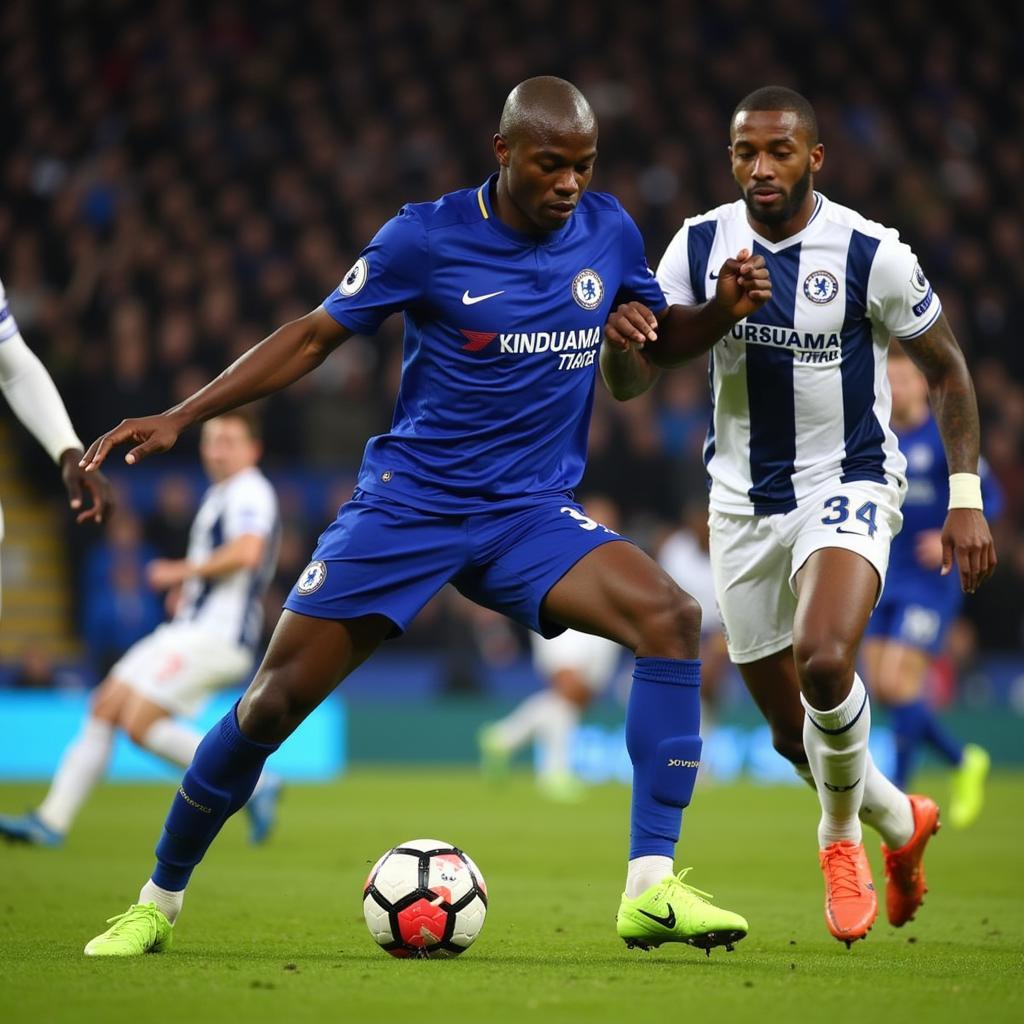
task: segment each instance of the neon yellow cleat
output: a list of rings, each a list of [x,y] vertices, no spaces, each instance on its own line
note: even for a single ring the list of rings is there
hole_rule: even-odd
[[[481,775],[486,782],[493,784],[506,781],[510,772],[511,755],[501,741],[499,731],[496,725],[492,724],[481,728],[477,735],[477,739],[480,756]]]
[[[980,815],[984,802],[984,790],[991,763],[990,757],[986,750],[975,744],[965,744],[961,762],[951,776],[951,795],[947,815],[951,827],[962,829],[972,825]]]
[[[133,905],[124,913],[107,921],[111,926],[108,930],[92,939],[83,949],[86,956],[136,956],[151,952],[160,952],[170,948],[173,926],[164,914],[152,903]]]
[[[716,907],[710,903],[711,895],[685,883],[684,878],[691,869],[686,867],[675,876],[670,876],[632,900],[623,894],[616,922],[617,932],[629,948],[649,949],[667,942],[680,942],[704,949],[709,956],[711,948],[723,945],[731,952],[734,944],[748,934],[748,922],[738,914]]]

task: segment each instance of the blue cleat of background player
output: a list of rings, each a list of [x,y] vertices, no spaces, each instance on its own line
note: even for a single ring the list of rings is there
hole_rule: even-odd
[[[56,848],[62,845],[64,838],[63,834],[45,825],[34,812],[30,811],[18,816],[0,815],[0,836],[11,842],[19,842],[37,846]]]

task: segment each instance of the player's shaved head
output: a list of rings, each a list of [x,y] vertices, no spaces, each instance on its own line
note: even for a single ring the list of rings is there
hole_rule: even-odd
[[[753,91],[741,100],[734,110],[729,125],[734,126],[737,118],[741,113],[755,111],[773,111],[790,112],[796,115],[798,123],[805,130],[808,145],[812,147],[818,143],[818,125],[813,107],[806,98],[794,90],[781,86],[766,86]]]
[[[578,88],[566,80],[552,76],[539,76],[522,81],[510,93],[504,105],[499,124],[499,134],[512,145],[524,138],[542,139],[567,133],[584,135],[597,134],[597,121],[593,109]]]

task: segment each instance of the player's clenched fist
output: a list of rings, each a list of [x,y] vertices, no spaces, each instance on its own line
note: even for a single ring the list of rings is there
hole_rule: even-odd
[[[113,447],[126,442],[134,442],[135,446],[125,455],[125,462],[132,466],[150,455],[166,451],[172,447],[177,439],[181,428],[171,416],[165,413],[151,416],[124,420],[115,428],[92,442],[79,464],[86,472],[98,470]]]
[[[646,341],[656,341],[658,321],[650,309],[641,302],[632,301],[621,305],[611,313],[605,327],[605,341],[617,350],[624,351],[633,345],[642,347]]]
[[[770,276],[763,256],[751,256],[749,250],[742,249],[735,258],[727,259],[720,267],[714,300],[738,322],[755,311],[770,300],[772,292]]]

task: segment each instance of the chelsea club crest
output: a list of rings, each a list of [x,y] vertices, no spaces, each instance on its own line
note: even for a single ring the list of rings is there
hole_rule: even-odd
[[[601,277],[592,269],[588,268],[580,271],[575,277],[572,283],[571,289],[574,300],[582,308],[589,311],[597,309],[602,303],[604,296],[604,286]]]
[[[817,270],[808,275],[803,284],[803,290],[806,297],[812,302],[818,304],[824,304],[833,300],[838,293],[839,288],[837,278],[826,270]]]

